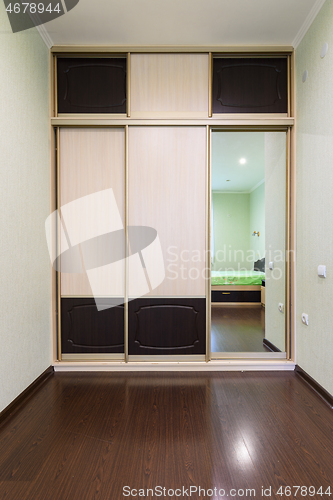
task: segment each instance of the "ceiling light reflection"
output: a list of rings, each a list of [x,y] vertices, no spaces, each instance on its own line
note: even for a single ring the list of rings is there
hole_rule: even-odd
[[[242,440],[237,443],[235,447],[236,451],[237,459],[238,461],[244,464],[245,463],[251,462],[251,458],[250,453],[247,446],[246,445],[244,440]]]

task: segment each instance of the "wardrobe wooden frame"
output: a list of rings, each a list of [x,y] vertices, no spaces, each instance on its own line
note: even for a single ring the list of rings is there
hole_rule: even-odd
[[[62,127],[90,127],[125,128],[125,219],[127,228],[128,216],[128,126],[205,126],[207,139],[206,166],[206,250],[210,245],[209,229],[210,219],[210,135],[212,129],[227,130],[264,130],[268,131],[287,130],[287,169],[288,173],[287,192],[287,211],[288,223],[286,224],[288,248],[295,253],[296,233],[295,118],[295,55],[292,46],[209,47],[187,46],[121,46],[117,47],[101,46],[88,47],[84,46],[53,46],[50,51],[50,125],[51,147],[50,159],[51,185],[51,212],[56,208],[55,204],[59,197],[57,186],[59,186],[59,144],[54,155],[54,131]],[[130,79],[131,75],[130,63],[131,53],[207,53],[209,57],[208,113],[206,118],[193,119],[181,113],[173,113],[171,118],[164,119],[142,117],[133,119],[131,113]],[[184,356],[153,357],[132,362],[128,356],[128,338],[127,298],[125,294],[125,351],[121,359],[112,359],[112,355],[104,355],[96,359],[96,355],[70,355],[71,360],[62,358],[61,347],[60,289],[56,272],[52,269],[52,338],[54,367],[60,370],[100,369],[111,370],[127,369],[144,370],[190,370],[240,370],[293,370],[296,362],[295,317],[295,287],[296,279],[294,259],[289,265],[286,281],[287,296],[286,319],[287,330],[286,343],[287,360],[267,359],[252,359],[252,355],[245,359],[231,359],[227,356],[222,360],[212,359],[210,345],[211,341],[210,320],[211,301],[210,292],[210,275],[206,281],[206,355],[204,364],[193,356]],[[223,116],[212,114],[212,78],[213,58],[230,56],[265,57],[268,56],[288,56],[288,114],[227,114]],[[114,56],[127,57],[127,114],[116,115],[96,114],[65,115],[57,116],[56,59],[58,55],[62,57],[81,56],[97,57]],[[124,272],[127,285],[128,268]],[[180,366],[179,361],[187,361]]]

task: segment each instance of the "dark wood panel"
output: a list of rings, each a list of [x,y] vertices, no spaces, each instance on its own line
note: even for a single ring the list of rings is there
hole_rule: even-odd
[[[126,71],[127,65],[126,58],[57,58],[58,113],[126,113]]]
[[[137,299],[129,302],[129,354],[141,355],[154,354],[205,354],[206,348],[206,300],[203,298],[191,299],[181,299],[177,298],[171,299],[145,299]]]
[[[231,291],[229,292],[217,291],[211,290],[211,301],[214,302],[261,302],[261,291]]]
[[[61,329],[62,353],[124,353],[124,305],[119,303],[119,299],[98,299],[100,304],[105,306],[105,310],[98,310],[94,298],[61,298]]]
[[[288,109],[287,66],[287,58],[213,58],[213,113],[287,113]]]
[[[299,495],[275,495],[280,486],[295,485],[315,486],[317,491],[322,486],[324,491],[333,484],[333,429],[332,410],[294,372],[146,373],[60,373],[56,372],[15,416],[2,427],[0,433],[0,499],[25,500],[94,499],[107,500],[124,498],[123,487],[148,489],[160,485],[167,488],[188,488],[195,485],[206,489],[225,488],[225,495],[205,496],[193,492],[190,499],[215,498],[226,498],[232,488],[241,489],[252,488],[256,490],[255,498],[262,498],[261,489],[272,487],[272,493],[268,498],[303,498]],[[311,497],[317,499],[331,497],[319,494]],[[147,498],[157,498],[157,495],[147,494]],[[243,493],[233,498],[246,498]],[[166,494],[164,498],[177,498]]]

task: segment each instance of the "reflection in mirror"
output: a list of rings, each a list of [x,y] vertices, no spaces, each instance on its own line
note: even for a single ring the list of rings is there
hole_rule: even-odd
[[[234,132],[212,131],[212,141],[211,170],[212,174],[211,219],[211,349],[213,357],[285,357],[286,331],[286,282],[285,278],[286,220],[286,132]]]

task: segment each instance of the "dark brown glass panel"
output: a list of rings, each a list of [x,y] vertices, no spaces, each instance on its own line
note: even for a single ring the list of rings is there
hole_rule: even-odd
[[[261,302],[261,291],[233,291],[229,292],[217,291],[213,290],[211,293],[211,301],[214,302]]]
[[[126,58],[57,58],[58,113],[126,113]]]
[[[281,58],[214,58],[213,63],[213,113],[287,113],[288,107],[287,80],[287,57]]]
[[[206,301],[204,298],[190,299],[181,299],[177,298],[171,299],[151,299],[145,298],[143,299],[137,299],[129,302],[129,354],[142,355],[152,354],[156,355],[177,354],[205,354],[206,350]]]
[[[104,304],[106,308],[98,311],[95,302],[94,298],[63,298],[61,301],[61,327],[62,353],[124,353],[124,308],[123,304],[118,305],[120,299],[98,299],[100,304]]]

